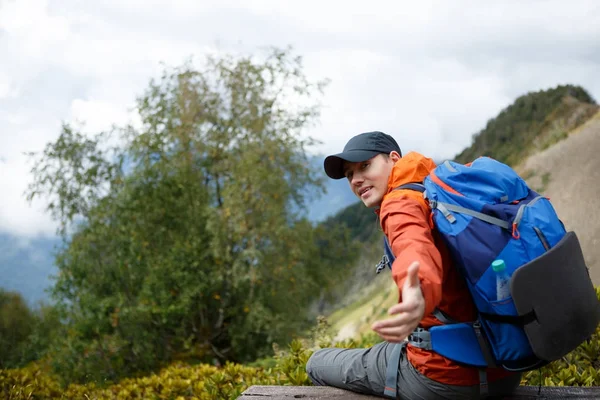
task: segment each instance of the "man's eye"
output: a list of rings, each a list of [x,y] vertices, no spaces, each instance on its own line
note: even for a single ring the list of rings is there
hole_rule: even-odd
[[[352,178],[352,172],[351,174],[350,172],[346,174],[346,178],[349,180],[353,179]]]
[[[366,169],[369,165],[371,163],[366,162],[362,164],[361,167],[362,169]]]

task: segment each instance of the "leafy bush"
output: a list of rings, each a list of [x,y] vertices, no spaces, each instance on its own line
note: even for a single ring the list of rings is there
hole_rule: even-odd
[[[36,309],[30,309],[19,293],[6,291],[0,288],[0,368],[16,368],[43,357],[60,326],[60,322],[56,309],[51,306],[42,304]]]
[[[316,348],[334,346],[350,348],[369,346],[377,342],[376,335],[363,336],[360,340],[350,340],[332,344],[330,328],[325,319],[320,319],[317,327],[313,330],[311,340],[307,341],[293,340],[285,351],[274,346],[275,356],[269,360],[263,359],[257,364],[272,365],[267,367],[251,366],[229,363],[220,368],[205,364],[191,365],[181,362],[175,363],[155,374],[141,377],[123,379],[117,383],[103,387],[94,383],[80,384],[71,384],[62,388],[57,377],[44,363],[38,362],[21,369],[0,370],[0,396],[10,400],[32,399],[86,399],[93,400],[122,399],[198,399],[206,400],[235,399],[245,390],[252,385],[311,385],[305,370],[306,363]],[[321,345],[310,346],[309,341]]]
[[[157,373],[141,377],[124,379],[115,384],[103,387],[94,383],[70,385],[62,389],[55,375],[41,363],[33,363],[22,369],[0,370],[0,396],[8,400],[41,399],[87,399],[91,400],[152,399],[204,400],[235,399],[251,385],[311,385],[305,370],[306,363],[316,348],[334,346],[348,348],[369,347],[381,340],[375,334],[363,335],[360,339],[333,343],[326,319],[321,319],[313,332],[313,337],[307,341],[293,340],[284,352],[275,347],[275,357],[271,360],[261,360],[262,364],[275,365],[267,367],[247,366],[227,362],[222,368],[205,364],[191,365],[181,362],[175,363]],[[523,385],[564,386],[600,386],[600,327],[592,337],[563,359],[550,364],[542,369],[524,374],[522,381]],[[600,301],[600,289],[596,290]]]
[[[0,368],[13,367],[19,364],[20,359],[22,358],[21,351],[22,346],[25,342],[32,331],[34,322],[34,317],[24,301],[18,293],[8,292],[0,288]]]

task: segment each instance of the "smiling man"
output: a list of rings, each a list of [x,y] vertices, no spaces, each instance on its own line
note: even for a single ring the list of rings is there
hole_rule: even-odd
[[[421,193],[411,189],[395,189],[409,183],[421,183],[435,167],[435,163],[429,158],[415,152],[403,156],[399,146],[392,136],[377,131],[359,134],[350,139],[341,153],[326,157],[324,164],[326,174],[333,179],[347,179],[353,193],[368,207],[374,209],[395,257],[392,267],[392,276],[398,287],[400,301],[389,310],[390,318],[373,324],[372,328],[385,340],[369,349],[322,349],[315,352],[307,363],[307,373],[314,384],[334,386],[363,393],[406,399],[468,399],[480,397],[480,372],[477,368],[460,365],[430,350],[421,349],[405,341],[418,327],[426,329],[443,323],[441,315],[449,316],[456,321],[473,321],[477,314],[469,292],[453,263],[445,246],[430,220],[431,209]],[[494,395],[509,393],[520,383],[520,375],[496,368],[487,368],[486,373],[489,383],[489,394]]]

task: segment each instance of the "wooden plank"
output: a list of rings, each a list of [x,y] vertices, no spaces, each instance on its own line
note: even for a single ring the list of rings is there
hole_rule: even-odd
[[[320,386],[250,386],[237,400],[288,400],[292,399],[315,400],[329,399],[342,400],[365,400],[374,399],[380,400],[381,397],[363,395],[348,391],[332,387]]]
[[[329,399],[340,400],[344,399],[349,400],[358,400],[381,399],[381,397],[363,395],[332,387],[316,386],[252,386],[242,393],[238,400],[288,400],[293,399],[316,400]],[[539,395],[537,386],[520,386],[511,396],[503,397],[503,400],[508,400],[515,399],[519,400],[542,399],[580,399],[584,400],[593,399],[600,399],[600,387],[596,386],[592,387],[552,387],[542,386]]]
[[[586,387],[572,387],[574,386],[556,387],[542,386],[541,388],[537,386],[519,386],[512,395],[504,398],[505,399],[516,399],[520,400],[539,399],[561,399],[565,398],[570,399],[582,399],[586,400],[591,399],[600,399],[600,386]]]

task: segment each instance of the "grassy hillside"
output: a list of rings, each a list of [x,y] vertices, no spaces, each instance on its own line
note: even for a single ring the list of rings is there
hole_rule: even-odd
[[[352,248],[347,250],[353,252],[356,256],[356,260],[350,267],[339,264],[331,268],[346,268],[343,279],[339,281],[331,295],[327,298],[321,297],[313,309],[311,317],[330,314],[335,311],[351,305],[358,298],[362,298],[369,289],[375,276],[375,266],[381,257],[383,236],[376,215],[372,209],[368,209],[359,201],[325,220],[320,224],[328,231],[332,231],[336,228],[342,227],[347,231],[352,243]]]
[[[517,98],[515,102],[500,112],[498,116],[488,121],[486,127],[474,135],[472,144],[455,157],[456,161],[466,163],[480,156],[489,156],[511,165],[518,164],[529,155],[548,147],[566,137],[567,133],[582,124],[595,114],[598,108],[594,100],[582,87],[567,85],[526,94]]]

